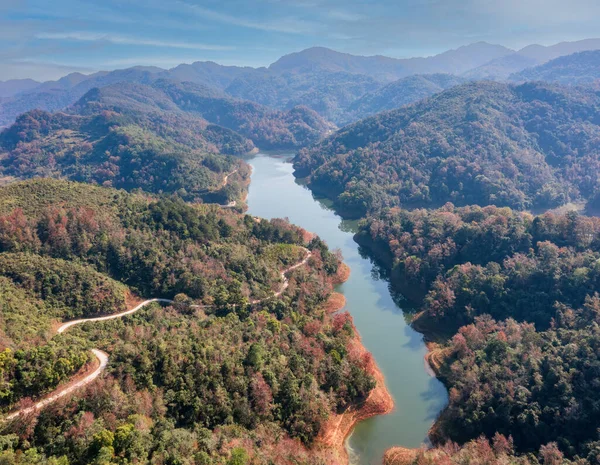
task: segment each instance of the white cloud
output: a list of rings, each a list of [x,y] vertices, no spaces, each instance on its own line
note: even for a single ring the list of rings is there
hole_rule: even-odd
[[[329,10],[327,15],[330,19],[343,21],[350,22],[356,22],[361,20],[365,18],[364,15],[348,11],[340,10]]]
[[[316,24],[293,17],[285,17],[270,21],[266,20],[262,20],[258,21],[246,18],[239,17],[224,13],[219,12],[200,6],[188,3],[181,0],[175,0],[177,4],[193,12],[199,17],[231,25],[258,30],[273,32],[278,32],[294,34],[304,34],[314,32]]]
[[[70,40],[91,42],[102,41],[115,44],[148,46],[198,50],[213,51],[220,51],[233,50],[234,47],[201,43],[158,40],[117,35],[106,33],[70,32],[65,33],[42,33],[36,34],[35,38],[42,40]]]

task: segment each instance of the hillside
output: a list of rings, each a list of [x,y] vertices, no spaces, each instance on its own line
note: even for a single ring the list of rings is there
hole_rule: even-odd
[[[345,110],[358,98],[381,87],[381,83],[370,77],[346,72],[322,72],[292,73],[265,73],[248,75],[244,77],[235,79],[226,89],[227,93],[235,97],[251,100],[271,107],[283,110],[292,108],[299,105],[307,106],[329,120],[337,124],[344,121]]]
[[[600,50],[583,52],[557,58],[543,65],[527,69],[511,75],[510,80],[518,82],[527,81],[539,81],[554,82],[566,85],[579,85],[592,83],[600,79]]]
[[[495,58],[509,54],[512,50],[496,45],[480,42],[442,53],[431,57],[400,59],[381,56],[360,56],[343,53],[322,47],[315,47],[284,56],[270,66],[268,70],[280,73],[290,72],[297,73],[313,73],[321,71],[334,72],[343,72],[368,76],[383,82],[390,82],[413,74],[436,73],[448,73],[459,74],[473,68],[481,65]]]
[[[116,190],[44,178],[0,188],[0,288],[2,312],[0,347],[3,415],[11,408],[31,406],[32,400],[95,369],[87,349],[98,346],[108,356],[107,373],[89,385],[41,409],[2,423],[1,434],[9,441],[2,452],[3,458],[35,454],[36,463],[101,463],[122,461],[160,463],[168,453],[170,463],[189,463],[190,455],[208,463],[224,463],[235,455],[252,456],[255,463],[306,463],[329,455],[314,445],[315,439],[327,417],[359,404],[374,386],[361,357],[349,350],[353,339],[351,320],[347,314],[329,315],[323,308],[340,262],[317,237],[305,245],[302,231],[282,220],[261,221],[223,209],[137,195]],[[114,313],[133,306],[139,297],[166,297],[176,300],[166,308],[153,305],[125,318],[82,325],[63,334],[53,334],[57,322],[75,317]],[[308,252],[311,259],[288,273],[289,283],[280,299],[268,299],[281,285],[281,270],[289,268]]]
[[[253,141],[257,145],[264,149],[301,147],[309,145],[321,139],[332,127],[315,112],[304,107],[295,107],[285,112],[271,109],[256,103],[235,99],[216,89],[197,84],[158,80],[149,86],[137,84],[119,84],[91,91],[72,107],[72,111],[82,114],[97,113],[107,109],[120,112],[128,112],[181,114],[195,117],[234,131]]]
[[[408,104],[418,101],[449,88],[465,83],[466,79],[456,76],[448,74],[432,74],[430,75],[416,75],[401,79],[372,92],[367,93],[350,104],[344,115],[345,122],[354,122],[383,111],[395,109]]]
[[[598,94],[537,83],[517,86],[488,82],[468,84],[450,89],[419,103],[369,118],[344,128],[314,148],[302,150],[293,162],[299,176],[308,176],[311,187],[333,199],[340,212],[350,216],[360,216],[384,206],[436,206],[451,201],[459,205],[471,204],[509,206],[519,209],[553,207],[572,200],[591,199],[598,190],[597,172],[600,154],[597,143],[600,133],[600,121],[598,117],[599,98]]]
[[[221,154],[243,154],[253,149],[253,144],[232,131],[211,124],[200,119],[165,113],[143,115],[139,113],[123,114],[107,111],[82,115],[33,111],[20,116],[15,124],[0,134],[0,171],[5,178],[57,177],[132,190],[139,189],[154,193],[176,193],[186,199],[226,203],[241,196],[242,185],[221,187],[224,175],[240,168],[242,178],[247,171],[246,165],[233,157]]]
[[[518,73],[528,68],[543,64],[551,60],[561,57],[585,51],[600,50],[600,39],[587,39],[573,42],[563,42],[549,46],[544,46],[536,44],[527,46],[514,53],[503,56],[493,59],[482,65],[466,72],[464,76],[471,79],[480,79],[503,80],[508,79],[511,74]]]

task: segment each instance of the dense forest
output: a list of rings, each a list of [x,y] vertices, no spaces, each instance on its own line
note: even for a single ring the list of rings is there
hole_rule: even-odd
[[[298,176],[308,176],[311,188],[333,199],[338,210],[346,216],[357,217],[384,207],[436,207],[450,201],[458,205],[470,204],[508,206],[518,209],[555,207],[570,201],[595,199],[598,192],[598,138],[600,134],[599,96],[591,91],[571,89],[540,83],[529,83],[518,86],[487,82],[478,82],[455,87],[416,104],[369,118],[344,128],[315,147],[301,150],[294,161]]]
[[[107,376],[42,410],[2,424],[0,456],[4,463],[44,464],[173,463],[189,464],[294,463],[316,463],[319,454],[310,448],[326,419],[365,399],[375,383],[365,369],[370,360],[349,349],[354,327],[348,314],[329,315],[323,305],[331,292],[340,260],[316,237],[306,244],[303,231],[282,220],[264,221],[211,206],[187,204],[176,198],[159,198],[70,182],[46,179],[13,184],[0,189],[0,292],[3,296],[0,329],[0,407],[30,406],[30,398],[44,394],[74,376],[90,364],[89,347],[98,347],[111,354]],[[171,297],[176,301],[165,309],[157,305],[127,318],[86,325],[52,338],[52,329],[59,320],[119,312],[138,297]],[[266,300],[280,285],[280,271],[304,256],[303,245],[313,252],[307,266],[295,269],[283,297]]]
[[[224,203],[239,197],[245,188],[243,183],[233,182],[227,186],[222,185],[225,174],[238,170],[240,180],[247,176],[249,169],[245,163],[231,155],[243,154],[255,148],[252,142],[225,128],[210,124],[203,120],[164,112],[151,114],[139,113],[124,114],[108,111],[100,111],[85,115],[33,111],[20,116],[14,125],[0,133],[0,169],[4,177],[20,179],[36,177],[55,177],[131,190],[140,189],[154,193],[175,193],[187,200],[219,202]]]
[[[449,405],[435,425],[431,437],[439,445],[450,439],[462,443],[484,435],[491,439],[497,433],[510,437],[516,453],[535,452],[542,446],[553,443],[568,457],[581,457],[594,464],[598,459],[598,418],[600,411],[596,396],[600,363],[599,308],[600,219],[581,216],[575,213],[534,215],[496,207],[456,207],[449,204],[438,210],[390,210],[362,222],[356,240],[375,254],[390,271],[393,283],[401,289],[419,289],[405,295],[412,296],[421,311],[414,322],[415,327],[431,337],[439,337],[443,346],[431,354],[434,368],[450,390]]]
[[[405,105],[410,104],[431,96],[444,90],[468,82],[463,77],[447,74],[431,74],[429,75],[414,75],[393,82],[373,91],[364,94],[349,105],[343,116],[343,121],[347,123],[357,121],[384,111],[396,109]]]
[[[362,96],[380,88],[382,84],[371,77],[339,71],[333,72],[316,71],[304,73],[290,73],[286,72],[279,74],[270,73],[250,74],[235,79],[226,89],[227,93],[235,97],[254,101],[270,107],[286,110],[299,105],[306,106],[318,113],[328,120],[340,125],[348,120],[347,109],[358,99]]]
[[[113,110],[127,113],[131,111],[146,113],[160,113],[193,115],[214,124],[232,130],[251,140],[262,149],[288,149],[306,146],[318,141],[334,126],[327,122],[315,112],[303,106],[295,106],[287,111],[278,111],[253,102],[233,98],[222,91],[199,84],[183,83],[160,79],[150,85],[123,83],[92,90],[81,98],[71,109],[79,113],[96,113],[102,110]]]
[[[519,82],[526,81],[539,81],[554,82],[569,85],[582,85],[591,84],[600,79],[600,50],[592,50],[573,54],[557,58],[542,65],[526,69],[510,76],[511,80]]]

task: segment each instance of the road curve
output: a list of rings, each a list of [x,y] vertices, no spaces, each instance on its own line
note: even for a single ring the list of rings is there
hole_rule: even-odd
[[[75,320],[67,322],[63,324],[58,328],[57,333],[60,334],[67,330],[69,328],[76,325],[88,322],[106,321],[123,317],[134,313],[145,306],[153,302],[172,303],[173,301],[169,299],[156,298],[154,299],[149,299],[139,304],[134,308],[121,313],[108,315],[107,316]]]
[[[257,304],[270,299],[280,297],[283,293],[289,286],[289,280],[286,275],[288,273],[300,267],[305,265],[311,257],[312,253],[309,249],[303,248],[306,253],[305,258],[300,262],[287,268],[280,273],[283,282],[279,291],[274,292],[272,296],[262,299],[250,301],[251,304]]]
[[[93,355],[98,359],[99,363],[98,367],[91,373],[87,375],[82,379],[72,384],[68,384],[67,387],[60,388],[30,407],[16,411],[6,416],[4,420],[11,420],[22,414],[28,414],[34,411],[42,408],[94,381],[105,369],[108,363],[108,354],[97,349],[91,349]],[[58,335],[64,332],[70,327],[88,322],[105,321],[120,318],[134,313],[151,303],[156,302],[172,303],[172,300],[158,298],[145,300],[132,309],[116,314],[93,318],[73,320],[62,324],[57,330]]]
[[[92,382],[103,372],[107,365],[108,361],[108,354],[102,351],[96,349],[92,349],[93,353],[100,362],[98,367],[94,371],[75,383],[69,385],[65,388],[57,390],[49,396],[41,400],[32,406],[27,408],[16,411],[6,416],[5,420],[11,420],[20,415],[26,415],[36,410],[42,409],[46,406]]]
[[[238,172],[239,168],[225,175],[222,183],[220,187],[222,188],[226,186],[228,182],[229,177],[237,172]],[[234,208],[237,206],[237,202],[238,201],[234,200],[224,205],[221,205],[222,208],[227,209]]]
[[[99,360],[99,366],[91,373],[87,375],[82,379],[72,384],[68,384],[66,387],[60,388],[30,407],[15,411],[6,416],[3,420],[10,420],[14,419],[20,415],[25,415],[43,408],[61,398],[68,395],[94,381],[104,371],[107,366],[109,357],[106,353],[97,349],[91,349],[92,353]],[[61,334],[73,326],[89,322],[95,322],[112,320],[133,314],[142,308],[154,302],[167,303],[173,303],[171,299],[155,298],[143,301],[135,307],[129,310],[120,313],[99,317],[74,320],[64,323],[57,329],[57,333]],[[250,304],[257,304],[270,299],[280,297],[289,285],[289,280],[286,276],[286,274],[306,264],[312,255],[310,250],[304,248],[306,255],[302,261],[283,270],[280,274],[283,280],[280,291],[274,292],[272,296],[262,299],[251,301]],[[193,307],[200,308],[207,308],[211,306],[198,306],[194,305]]]

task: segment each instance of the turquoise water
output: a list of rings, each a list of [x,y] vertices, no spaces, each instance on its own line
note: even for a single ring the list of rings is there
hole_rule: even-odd
[[[351,275],[347,282],[339,286],[338,291],[344,294],[347,300],[346,310],[350,312],[366,348],[373,354],[385,377],[388,388],[395,400],[395,410],[389,415],[375,417],[360,423],[349,438],[348,445],[353,464],[379,464],[385,450],[394,445],[416,448],[427,441],[427,431],[447,401],[447,393],[443,385],[426,371],[424,360],[426,349],[422,336],[407,325],[402,308],[397,303],[400,299],[394,298],[387,281],[381,278],[376,266],[359,252],[359,247],[353,240],[354,223],[343,220],[322,202],[314,198],[311,192],[295,180],[289,156],[282,156],[259,154],[247,161],[253,166],[252,181],[249,189],[248,202],[250,214],[266,218],[288,218],[291,222],[319,235],[333,249],[338,248],[343,252],[344,261],[351,267]]]

